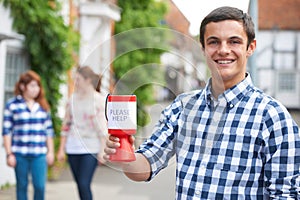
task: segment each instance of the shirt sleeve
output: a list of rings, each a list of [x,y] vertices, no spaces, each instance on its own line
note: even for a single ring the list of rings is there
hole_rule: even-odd
[[[98,130],[100,138],[102,136],[106,136],[108,135],[108,131],[107,122],[105,115],[105,105],[106,97],[103,95],[98,94],[99,98],[97,99],[96,114],[96,122],[97,126],[96,126]]]
[[[271,199],[278,199],[276,198],[285,199],[297,199],[300,188],[300,179],[299,175],[300,165],[300,141],[299,128],[285,108],[279,107],[273,107],[268,110],[265,120],[265,126],[263,132],[264,137],[265,135],[265,160],[266,162],[264,167],[266,188]]]
[[[3,129],[2,133],[3,137],[4,135],[8,135],[12,134],[13,124],[13,114],[9,107],[9,105],[8,103],[5,107],[4,111],[3,120]]]
[[[47,118],[45,122],[46,129],[47,135],[47,137],[54,137],[54,135],[53,124],[50,112],[47,113]]]
[[[67,135],[70,130],[72,122],[72,117],[70,109],[70,101],[68,101],[66,105],[65,112],[65,113],[62,124],[61,131],[60,135],[63,136],[67,136]]]
[[[151,176],[148,181],[154,178],[158,173],[161,169],[165,168],[168,164],[169,159],[175,154],[175,149],[174,147],[178,130],[178,118],[180,114],[180,110],[182,110],[182,105],[181,101],[177,99],[170,105],[164,110],[162,112],[159,120],[155,127],[154,131],[151,137],[142,144],[137,151],[137,153],[142,153],[148,160],[150,164],[151,168]]]

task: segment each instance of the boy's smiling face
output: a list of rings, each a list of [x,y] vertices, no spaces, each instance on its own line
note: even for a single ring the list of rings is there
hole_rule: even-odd
[[[256,41],[251,42],[247,49],[247,45],[248,39],[242,23],[234,20],[226,20],[218,22],[211,22],[206,25],[206,30],[204,36],[205,49],[204,50],[205,57],[212,74],[212,81],[223,81],[224,87],[225,90],[237,84],[245,78],[246,68],[248,57],[252,54],[256,47]]]

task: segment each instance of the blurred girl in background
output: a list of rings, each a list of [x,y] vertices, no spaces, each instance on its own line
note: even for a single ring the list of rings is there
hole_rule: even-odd
[[[91,184],[94,173],[98,164],[103,163],[104,145],[106,138],[105,138],[107,131],[105,115],[104,109],[106,97],[99,92],[100,84],[100,77],[94,73],[90,67],[86,66],[78,68],[75,77],[75,90],[67,104],[66,111],[61,134],[60,145],[57,155],[58,160],[63,161],[65,158],[65,154],[67,154],[68,161],[74,178],[76,182],[79,194],[81,200],[92,200]]]
[[[44,94],[39,75],[33,71],[29,70],[21,75],[15,86],[15,96],[7,102],[4,110],[3,133],[4,146],[7,154],[7,165],[15,169],[16,181],[16,190],[17,200],[27,200],[28,175],[31,174],[34,191],[34,200],[43,200],[45,195],[45,187],[47,179],[47,164],[52,165],[54,161],[54,150],[53,139],[54,133],[52,125],[52,121],[50,115],[50,108]]]

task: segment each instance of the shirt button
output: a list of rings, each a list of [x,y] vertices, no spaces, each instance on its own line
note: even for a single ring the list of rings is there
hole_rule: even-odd
[[[196,190],[195,193],[195,195],[200,195],[200,191],[198,190]]]

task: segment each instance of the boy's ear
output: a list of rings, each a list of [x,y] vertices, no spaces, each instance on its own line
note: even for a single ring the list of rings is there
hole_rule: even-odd
[[[254,52],[256,48],[256,40],[254,39],[249,45],[248,49],[247,50],[247,55],[248,57],[252,55]]]
[[[200,46],[201,52],[204,57],[205,54],[205,49],[202,45],[201,43]]]

